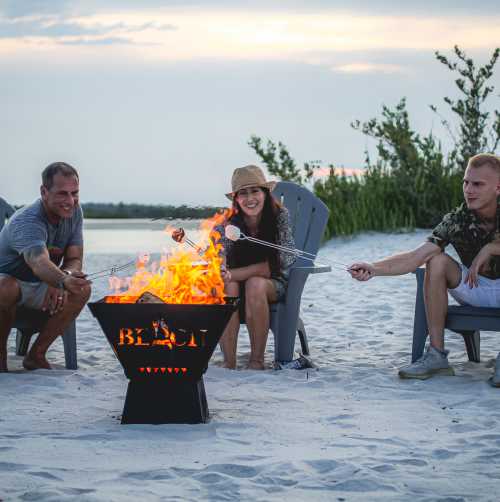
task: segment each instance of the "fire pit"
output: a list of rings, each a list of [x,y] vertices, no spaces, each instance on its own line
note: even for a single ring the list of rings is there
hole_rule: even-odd
[[[223,304],[113,303],[110,297],[106,297],[88,305],[92,313],[97,319],[105,335],[122,366],[129,381],[121,424],[205,423],[209,415],[203,379],[210,358],[232,314],[238,306],[238,298],[226,298]]]

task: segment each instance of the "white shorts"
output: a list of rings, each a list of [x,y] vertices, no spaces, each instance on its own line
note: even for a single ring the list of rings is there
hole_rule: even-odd
[[[469,285],[464,283],[465,278],[469,269],[461,263],[460,265],[462,273],[462,278],[458,287],[448,290],[449,294],[461,305],[468,305],[478,307],[485,307],[500,308],[500,279],[491,279],[478,275],[478,287],[469,288]]]
[[[35,309],[40,310],[43,304],[48,287],[48,284],[43,282],[29,282],[16,279],[20,287],[21,297],[16,306],[24,306]],[[0,273],[0,277],[4,276],[7,277],[13,277],[6,274]]]

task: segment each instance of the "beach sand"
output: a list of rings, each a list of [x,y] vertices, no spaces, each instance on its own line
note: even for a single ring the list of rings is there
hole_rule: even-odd
[[[61,341],[56,341],[48,356],[55,369],[30,372],[22,370],[21,359],[13,355],[15,335],[10,338],[9,374],[0,374],[0,499],[49,501],[224,500],[348,500],[447,500],[497,500],[500,481],[500,389],[492,389],[486,382],[492,371],[491,361],[500,349],[500,339],[497,333],[482,333],[480,364],[468,362],[461,336],[447,332],[446,340],[456,377],[438,377],[425,381],[399,380],[396,369],[410,360],[415,287],[415,276],[376,279],[360,284],[339,270],[309,278],[302,300],[302,316],[307,328],[312,357],[319,370],[247,372],[221,369],[221,353],[217,350],[204,377],[211,417],[207,425],[119,425],[128,380],[87,307],[77,321],[79,370],[65,370]],[[333,239],[322,248],[319,261],[334,260],[348,264],[355,260],[372,260],[416,246],[425,239],[426,231],[398,234],[365,234],[349,239]],[[86,259],[86,270],[96,270],[130,257],[89,253]],[[243,369],[250,347],[245,329],[240,334],[240,365]],[[93,300],[106,294],[106,281],[95,281]],[[269,342],[267,358],[270,365],[273,358],[273,344]]]

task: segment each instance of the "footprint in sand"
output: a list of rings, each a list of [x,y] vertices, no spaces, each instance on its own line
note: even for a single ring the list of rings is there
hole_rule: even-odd
[[[62,481],[62,478],[56,476],[50,473],[43,471],[29,471],[28,474],[33,476],[56,481]]]
[[[126,480],[129,479],[134,479],[142,481],[144,480],[154,481],[165,480],[174,478],[174,475],[166,469],[159,469],[155,470],[127,472],[123,473],[120,477]]]
[[[307,461],[306,464],[310,466],[317,472],[320,474],[325,474],[334,470],[338,468],[340,463],[334,460],[319,459],[321,460],[315,460]]]
[[[458,455],[458,452],[453,452],[449,450],[445,449],[437,449],[432,452],[432,456],[437,459],[445,459],[452,458]]]
[[[213,464],[206,467],[204,471],[217,473],[222,474],[233,477],[240,478],[250,478],[256,476],[263,470],[260,468],[238,464]]]

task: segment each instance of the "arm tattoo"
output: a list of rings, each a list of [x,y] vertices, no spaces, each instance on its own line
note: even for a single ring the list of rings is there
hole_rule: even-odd
[[[29,249],[23,253],[24,258],[27,263],[31,263],[35,261],[41,256],[47,253],[47,248],[44,246],[36,246]]]

